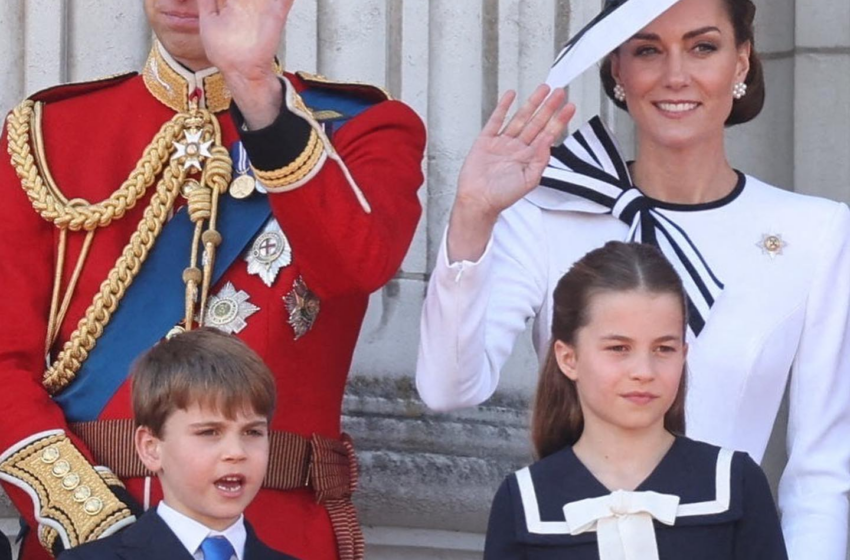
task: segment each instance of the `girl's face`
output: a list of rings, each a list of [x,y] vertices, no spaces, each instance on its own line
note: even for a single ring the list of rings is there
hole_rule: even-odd
[[[661,16],[624,43],[612,56],[612,76],[625,90],[628,109],[636,124],[641,142],[648,141],[663,147],[679,149],[722,137],[725,122],[733,108],[733,84],[744,81],[749,70],[750,43],[737,46],[733,26],[724,0],[681,0]]]
[[[683,340],[684,319],[680,301],[675,295],[651,293],[644,291],[604,292],[592,296],[588,309],[589,323],[577,332],[575,346],[556,341],[555,354],[562,372],[576,383],[586,428],[595,427],[625,431],[664,430],[664,416],[675,400],[685,363],[687,347]]]

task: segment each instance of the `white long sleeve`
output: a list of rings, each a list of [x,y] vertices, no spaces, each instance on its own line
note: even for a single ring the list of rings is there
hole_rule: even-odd
[[[502,214],[486,251],[478,262],[449,263],[444,236],[424,303],[416,378],[417,387],[422,400],[433,409],[443,411],[478,405],[488,399],[495,391],[499,381],[500,370],[508,358],[519,334],[523,332],[529,319],[536,316],[548,295],[546,263],[541,260],[549,252],[537,250],[541,243],[547,243],[538,208],[523,200]]]
[[[822,249],[819,265],[809,292],[802,332],[790,382],[790,413],[787,441],[789,460],[783,473],[779,489],[779,503],[790,560],[845,560],[847,548],[848,510],[848,494],[850,490],[850,212],[845,205],[838,205],[830,225],[816,245]]]

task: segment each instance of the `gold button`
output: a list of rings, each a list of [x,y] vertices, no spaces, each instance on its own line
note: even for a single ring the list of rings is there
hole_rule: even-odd
[[[74,490],[80,483],[80,477],[75,473],[70,473],[64,477],[62,481],[62,486],[67,490]]]
[[[770,252],[774,252],[778,251],[781,247],[781,240],[776,236],[769,236],[765,242],[765,248]]]
[[[86,502],[91,496],[91,489],[85,485],[81,485],[76,488],[73,493],[73,498],[75,502],[80,503]]]
[[[91,516],[97,515],[102,511],[103,507],[103,501],[96,497],[92,497],[87,500],[84,505],[84,509],[85,513]]]
[[[42,462],[48,464],[52,464],[56,462],[60,457],[60,451],[55,447],[51,446],[43,450],[41,458]]]
[[[71,471],[71,467],[69,463],[65,460],[58,460],[54,465],[52,469],[52,474],[58,478],[62,478],[66,475]]]

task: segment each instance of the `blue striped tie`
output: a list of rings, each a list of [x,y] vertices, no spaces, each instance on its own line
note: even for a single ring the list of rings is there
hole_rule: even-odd
[[[230,560],[234,553],[234,549],[228,540],[223,537],[208,537],[202,542],[200,547],[204,555],[204,560]]]

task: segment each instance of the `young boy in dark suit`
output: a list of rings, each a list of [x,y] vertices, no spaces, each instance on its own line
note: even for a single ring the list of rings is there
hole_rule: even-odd
[[[177,335],[158,344],[136,362],[133,372],[132,399],[136,425],[135,440],[136,451],[145,466],[159,477],[163,491],[163,500],[128,528],[112,536],[68,550],[60,556],[61,560],[109,559],[258,560],[295,560],[269,548],[260,541],[244,518],[243,512],[259,490],[265,476],[269,454],[269,423],[275,407],[275,389],[273,376],[259,357],[237,338],[213,329],[203,328]]]

